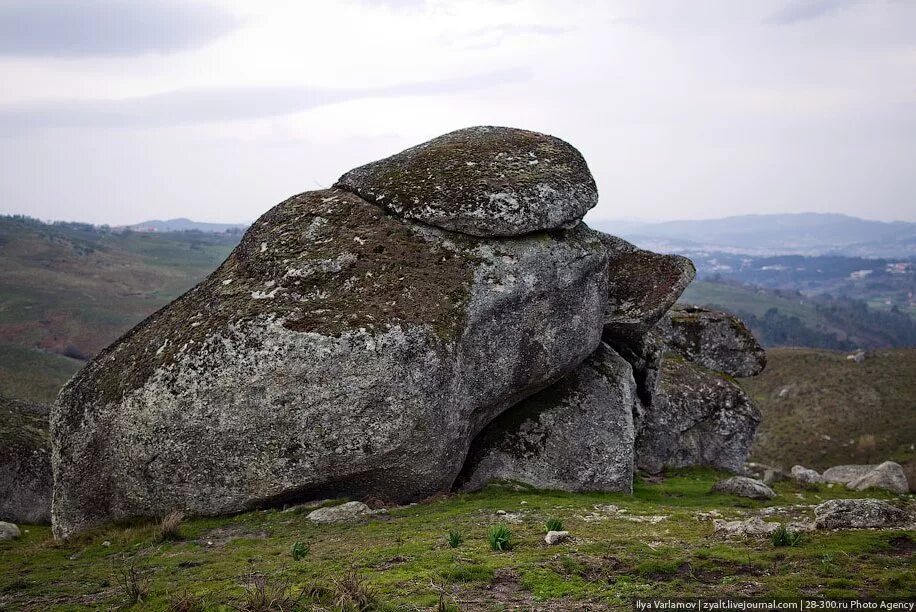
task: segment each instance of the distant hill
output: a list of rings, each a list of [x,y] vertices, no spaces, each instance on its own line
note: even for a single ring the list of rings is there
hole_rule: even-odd
[[[752,460],[788,468],[797,463],[820,470],[834,465],[850,463],[877,463],[892,458],[908,467],[911,484],[916,480],[916,348],[870,351],[863,363],[856,363],[847,359],[845,354],[831,351],[792,348],[768,350],[768,366],[762,374],[754,378],[742,379],[740,383],[760,407],[763,417],[751,455]]]
[[[130,230],[144,232],[181,232],[194,231],[210,233],[242,232],[247,228],[249,224],[231,224],[199,222],[184,218],[179,218],[168,220],[153,220],[127,226]]]
[[[594,227],[625,238],[644,248],[662,251],[692,252],[713,250],[759,255],[799,254],[804,255],[842,254],[849,256],[874,257],[916,257],[916,223],[871,221],[838,214],[800,213],[792,214],[745,215],[718,219],[673,221],[654,223],[599,221],[591,223]]]
[[[178,296],[215,269],[240,239],[240,235],[220,233],[175,232],[142,233],[113,231],[79,223],[46,224],[30,218],[0,216],[0,395],[45,402],[53,400],[62,384],[90,357],[161,306]]]

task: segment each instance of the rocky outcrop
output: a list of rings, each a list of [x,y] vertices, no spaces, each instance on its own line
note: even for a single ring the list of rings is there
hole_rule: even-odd
[[[718,481],[713,485],[712,490],[714,492],[760,500],[766,500],[776,497],[776,493],[767,485],[759,480],[742,476],[734,476],[726,479]]]
[[[319,508],[309,513],[306,518],[311,521],[320,524],[330,524],[352,522],[376,513],[364,503],[356,501],[352,501],[338,505]]]
[[[825,502],[815,507],[815,523],[818,529],[892,528],[905,526],[912,522],[912,518],[904,511],[883,501],[875,499],[833,499]]]
[[[560,139],[535,132],[501,127],[484,126],[464,129],[449,133],[389,157],[349,171],[338,180],[336,187],[349,191],[402,217],[444,229],[479,236],[515,236],[539,231],[573,227],[597,201],[597,188],[584,159],[576,149]]]
[[[689,360],[710,369],[736,377],[755,376],[763,370],[766,364],[766,353],[743,322],[732,314],[694,306],[674,305],[659,326],[668,348]]]
[[[693,262],[682,256],[660,254],[638,248],[622,239],[605,234],[599,234],[608,252],[608,299],[603,338],[614,346],[625,344],[639,345],[673,305],[697,274]]]
[[[50,524],[52,484],[51,450],[48,432],[48,406],[0,397],[0,519],[27,524]]]
[[[745,463],[756,428],[760,421],[760,413],[740,387],[724,376],[678,358],[666,358],[662,365],[658,390],[651,405],[643,408],[636,422],[636,465],[648,473],[657,473],[666,467],[707,466],[739,473]]]
[[[459,472],[471,441],[495,416],[574,370],[599,344],[607,296],[607,252],[595,232],[575,221],[593,203],[594,185],[581,158],[568,145],[548,138],[488,129],[463,135],[465,145],[450,147],[455,135],[348,176],[340,182],[373,202],[338,188],[304,193],[277,205],[255,222],[225,262],[203,282],[138,325],[94,359],[63,388],[51,417],[55,486],[53,516],[55,536],[63,537],[102,522],[181,511],[206,516],[323,497],[379,497],[396,501],[417,499],[450,487]],[[576,227],[504,239],[473,237],[409,220],[489,234],[520,234],[545,228]],[[406,171],[382,179],[383,169],[402,163]],[[444,219],[484,219],[482,225],[451,224]],[[376,181],[390,191],[362,189]]]
[[[875,466],[871,470],[846,484],[849,489],[860,491],[871,489],[881,489],[904,495],[909,491],[909,484],[902,466],[895,462],[887,461]]]
[[[635,385],[629,364],[606,345],[601,345],[595,353],[573,372],[554,385],[509,409],[487,426],[474,440],[458,485],[465,490],[479,489],[490,482],[499,480],[519,482],[538,488],[572,491],[632,491],[634,456],[634,436],[633,413],[638,403]]]

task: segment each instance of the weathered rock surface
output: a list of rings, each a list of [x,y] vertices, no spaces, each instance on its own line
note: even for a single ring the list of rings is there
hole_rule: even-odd
[[[560,543],[568,539],[570,535],[568,531],[549,531],[545,536],[545,543],[548,545],[555,545]]]
[[[817,484],[823,482],[823,477],[815,470],[800,465],[796,465],[791,468],[790,474],[793,479],[804,484]]]
[[[603,337],[605,342],[619,354],[631,365],[639,399],[642,404],[647,406],[651,404],[657,391],[659,374],[665,347],[663,339],[655,331],[651,331],[644,336],[636,339],[626,340],[610,338],[606,333]]]
[[[9,522],[0,521],[0,541],[14,539],[20,537],[21,533],[17,525]]]
[[[29,524],[50,524],[52,486],[51,451],[48,430],[48,406],[0,397],[0,519]]]
[[[548,386],[576,367],[599,343],[606,296],[606,252],[596,234],[581,223],[573,229],[502,240],[484,240],[400,220],[347,192],[334,189],[300,194],[276,206],[255,223],[226,261],[206,280],[144,321],[94,359],[64,388],[52,413],[55,483],[53,516],[56,536],[63,537],[105,521],[164,514],[177,509],[189,514],[212,515],[329,496],[376,496],[397,501],[417,499],[449,487],[460,470],[470,441],[489,421],[520,400]]]
[[[871,470],[865,474],[847,484],[847,487],[852,490],[861,491],[869,489],[882,489],[903,495],[909,491],[909,485],[902,466],[896,462],[886,461],[876,466]]]
[[[658,326],[669,348],[687,359],[710,369],[737,377],[753,376],[760,373],[766,366],[766,353],[746,326],[736,317],[728,313],[694,306],[674,305]]]
[[[364,503],[356,501],[351,501],[339,505],[323,507],[310,512],[306,517],[313,522],[321,524],[329,524],[351,522],[375,513],[369,506]]]
[[[448,230],[479,236],[515,236],[538,231],[572,227],[597,203],[597,188],[584,159],[576,149],[560,139],[535,132],[504,127],[482,126],[454,131],[392,156],[349,171],[340,178],[335,186],[347,190],[400,216]]]
[[[594,354],[573,372],[554,385],[514,406],[495,419],[477,436],[471,446],[465,466],[456,484],[466,490],[476,490],[490,482],[499,480],[520,482],[539,488],[573,491],[632,491],[634,456],[634,436],[633,413],[638,403],[635,384],[629,364],[603,343]]]
[[[815,525],[820,529],[879,528],[887,528],[905,526],[913,520],[906,512],[881,500],[873,499],[834,499],[825,502],[815,507]]]
[[[829,468],[823,472],[822,477],[823,481],[829,483],[844,484],[848,484],[866,475],[874,469],[877,465],[862,464],[858,465],[842,465]]]
[[[662,318],[673,305],[697,274],[693,262],[682,256],[660,254],[638,248],[628,242],[617,237],[601,233],[601,238],[608,252],[609,296],[604,329],[604,339],[615,346],[621,343],[638,344]]]
[[[762,481],[744,476],[735,476],[716,482],[712,488],[714,492],[760,500],[772,499],[776,497],[776,493]]]
[[[746,461],[756,428],[760,421],[760,414],[742,389],[725,377],[688,362],[674,358],[666,358],[662,365],[657,393],[651,406],[646,407],[639,413],[636,425],[636,465],[642,470],[654,474],[667,467],[708,466],[739,473]]]
[[[714,533],[725,538],[739,538],[756,537],[770,534],[780,527],[778,522],[765,522],[759,517],[754,517],[749,519],[728,521],[723,519],[713,519],[713,525]]]

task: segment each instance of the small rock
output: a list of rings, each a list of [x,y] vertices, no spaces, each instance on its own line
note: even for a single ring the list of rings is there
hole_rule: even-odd
[[[815,507],[815,525],[820,529],[887,528],[905,526],[911,519],[906,512],[883,501],[875,499],[836,499],[827,501]]]
[[[504,510],[498,510],[497,509],[496,514],[499,515],[503,516],[507,514],[508,513]]]
[[[109,547],[111,546],[111,542],[107,540],[105,541],[103,541],[101,545],[104,547]]]
[[[788,479],[787,478],[786,474],[782,471],[778,469],[774,468],[769,468],[765,470],[762,480],[765,484],[770,485],[775,482],[780,481]]]
[[[308,510],[312,510],[329,503],[334,500],[328,499],[321,499],[294,505],[283,509],[282,513],[300,513]]]
[[[308,519],[316,523],[323,524],[329,524],[353,521],[374,513],[365,503],[354,501],[339,505],[320,508],[313,511],[307,515]]]
[[[545,537],[545,541],[547,545],[554,545],[564,541],[569,538],[569,531],[549,531]]]
[[[821,475],[816,471],[800,465],[796,465],[791,468],[791,477],[798,482],[806,484],[818,484],[823,480]]]
[[[861,491],[869,489],[884,489],[899,494],[906,494],[909,490],[909,485],[904,471],[901,465],[890,461],[886,461],[859,478],[847,484],[847,487],[852,490]]]
[[[711,489],[716,492],[761,500],[776,498],[776,493],[762,481],[742,476],[735,476],[727,479],[718,481]]]
[[[20,537],[21,533],[17,525],[7,522],[0,521],[0,541],[15,539]]]
[[[764,535],[768,535],[774,531],[779,527],[779,523],[767,522],[758,517],[744,520],[728,521],[721,519],[713,519],[714,533],[727,538],[742,537],[754,537]]]

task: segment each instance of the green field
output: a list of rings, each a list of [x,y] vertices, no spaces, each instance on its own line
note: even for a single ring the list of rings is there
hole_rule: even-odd
[[[174,539],[160,541],[154,523],[103,529],[60,543],[53,543],[47,527],[31,527],[21,540],[0,543],[0,608],[67,609],[131,607],[130,585],[142,595],[134,609],[281,609],[396,610],[437,609],[455,610],[526,609],[629,609],[637,596],[914,596],[916,571],[911,558],[916,532],[891,531],[816,532],[804,535],[796,547],[775,547],[768,538],[733,542],[717,539],[706,513],[715,510],[728,519],[757,516],[764,507],[780,507],[768,520],[811,519],[811,503],[852,494],[844,489],[800,488],[788,483],[777,484],[779,497],[766,503],[709,493],[717,475],[703,470],[674,473],[659,484],[637,483],[635,494],[571,494],[492,487],[481,493],[444,497],[391,511],[354,525],[314,525],[299,511],[263,510],[231,517],[187,520]],[[544,545],[544,522],[551,517],[561,520],[574,539],[555,546]],[[487,537],[490,528],[501,523],[510,528],[513,546],[505,552],[491,550]],[[299,600],[296,606],[254,607],[257,584],[276,589],[275,600]],[[464,540],[454,549],[445,542],[448,531],[458,531]],[[366,605],[346,607],[357,593]],[[300,559],[291,553],[297,542]]]

